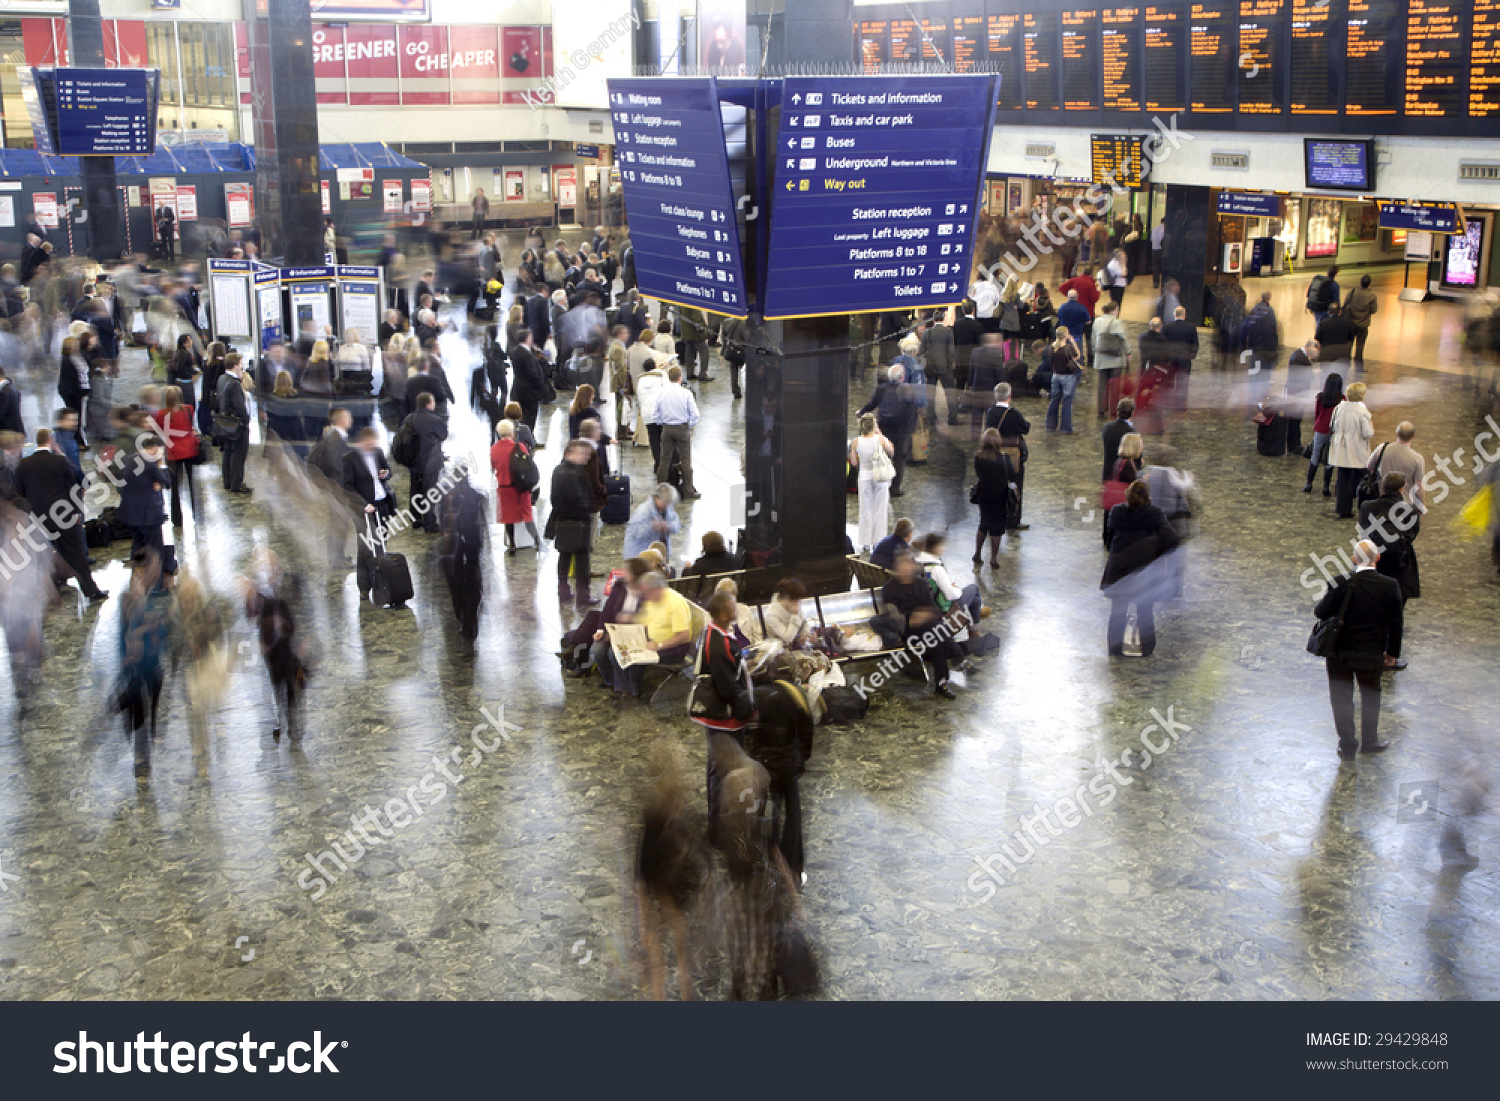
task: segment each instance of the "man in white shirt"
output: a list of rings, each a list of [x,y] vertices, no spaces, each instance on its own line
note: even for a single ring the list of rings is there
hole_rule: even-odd
[[[1112,258],[1106,266],[1107,288],[1110,298],[1117,306],[1122,302],[1124,292],[1129,280],[1126,255],[1122,249],[1115,249]]]
[[[1159,287],[1161,282],[1165,224],[1162,220],[1153,229],[1150,237],[1153,265],[1153,287]]]
[[[975,316],[985,331],[998,331],[998,316],[1000,301],[1000,290],[992,280],[986,276],[982,276],[970,289],[970,296],[975,304]]]
[[[667,373],[667,385],[663,387],[656,401],[656,422],[661,425],[661,440],[657,479],[661,483],[668,483],[674,455],[680,462],[682,473],[681,497],[686,500],[698,499],[702,495],[695,490],[691,453],[691,431],[701,418],[693,393],[681,385],[682,369],[674,365]]]

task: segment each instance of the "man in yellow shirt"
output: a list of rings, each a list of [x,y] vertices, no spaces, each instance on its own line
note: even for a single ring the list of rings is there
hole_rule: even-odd
[[[638,583],[640,604],[633,621],[645,628],[648,649],[657,652],[660,663],[678,662],[686,658],[691,644],[692,613],[688,600],[667,586],[661,574],[652,572],[643,575]],[[622,683],[634,698],[640,696],[644,665],[633,665],[619,671],[619,679],[612,678],[617,687]]]

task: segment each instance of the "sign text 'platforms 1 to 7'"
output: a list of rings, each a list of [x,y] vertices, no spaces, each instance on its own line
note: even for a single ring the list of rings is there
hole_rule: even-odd
[[[639,289],[645,295],[740,318],[747,315],[748,301],[736,219],[736,202],[730,177],[722,118],[714,78],[644,78],[609,80],[608,92],[624,201],[630,225]]]
[[[998,77],[986,76],[797,78],[784,81],[775,160],[772,219],[763,314],[772,318],[952,305],[966,295],[981,182],[986,168]]]

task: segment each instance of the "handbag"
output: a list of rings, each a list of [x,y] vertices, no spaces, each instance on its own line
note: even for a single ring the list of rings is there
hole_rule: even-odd
[[[557,520],[555,524],[554,548],[561,553],[581,553],[590,550],[590,534],[591,522],[587,520]]]
[[[1310,634],[1306,648],[1309,653],[1315,656],[1327,658],[1335,653],[1338,639],[1343,627],[1344,619],[1353,589],[1353,578],[1346,580],[1346,590],[1337,615],[1333,617],[1319,620]]]
[[[976,483],[969,488],[968,499],[971,504],[980,504],[980,485]]]
[[[894,480],[896,472],[891,458],[882,446],[876,448],[874,457],[871,463],[873,480],[878,483],[889,483]]]
[[[1379,469],[1389,443],[1385,443],[1381,448],[1376,458],[1373,469],[1367,471],[1358,484],[1356,491],[1356,502],[1362,504],[1378,498],[1381,494]]]

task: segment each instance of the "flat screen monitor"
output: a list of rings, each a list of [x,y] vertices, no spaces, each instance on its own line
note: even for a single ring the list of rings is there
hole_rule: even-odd
[[[1374,167],[1375,153],[1373,140],[1341,140],[1304,138],[1305,158],[1305,183],[1308,188],[1368,192],[1374,189]]]
[[[1465,232],[1447,236],[1443,262],[1442,284],[1446,286],[1476,288],[1480,285],[1480,273],[1487,220],[1482,217],[1472,217],[1466,223]]]

